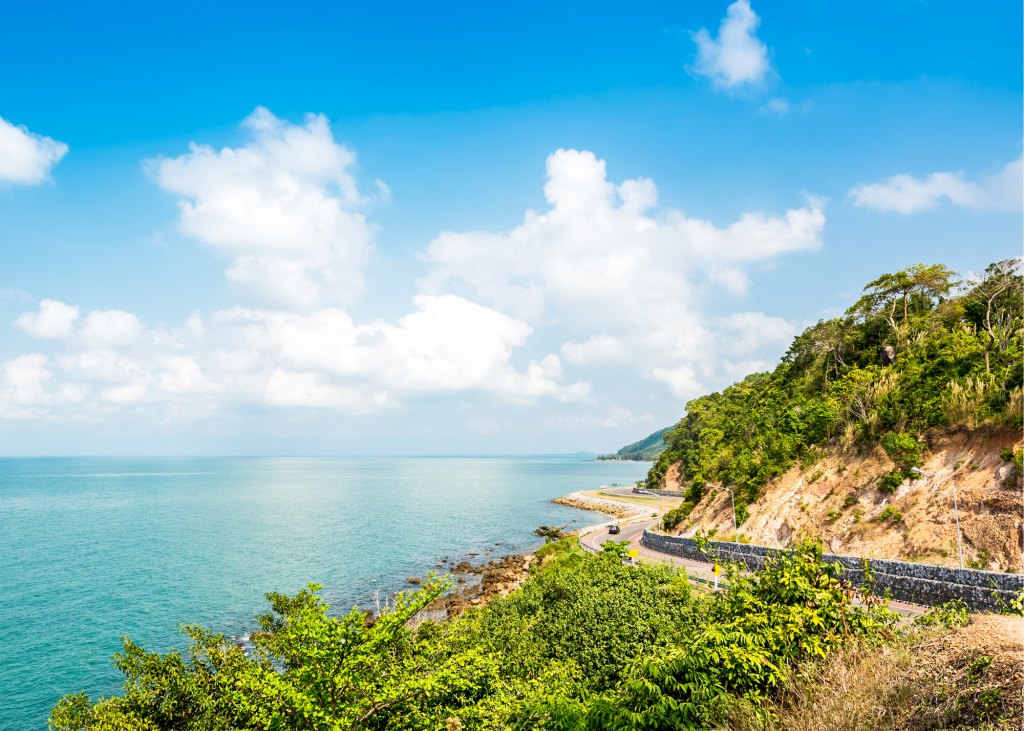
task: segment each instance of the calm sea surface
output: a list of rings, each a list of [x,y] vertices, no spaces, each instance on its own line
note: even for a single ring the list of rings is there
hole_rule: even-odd
[[[44,730],[50,708],[63,694],[84,690],[94,698],[119,692],[121,679],[109,662],[125,634],[152,650],[186,647],[176,623],[199,623],[228,634],[242,634],[254,627],[253,615],[266,609],[265,591],[295,592],[312,581],[325,585],[323,595],[335,609],[371,604],[375,589],[384,595],[407,587],[406,577],[423,576],[443,557],[458,559],[493,548],[495,556],[538,544],[531,530],[541,524],[587,524],[604,521],[604,516],[550,504],[553,497],[614,482],[629,485],[646,474],[648,463],[586,462],[580,456],[531,457],[345,458],[100,458],[0,459],[0,690],[0,730]]]

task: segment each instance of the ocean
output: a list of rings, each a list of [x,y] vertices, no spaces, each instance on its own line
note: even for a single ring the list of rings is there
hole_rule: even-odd
[[[552,497],[614,483],[631,484],[645,475],[648,463],[587,461],[574,456],[276,458],[70,458],[0,459],[0,645],[5,663],[0,679],[0,731],[43,731],[51,708],[62,695],[85,690],[93,699],[118,693],[123,679],[109,661],[124,634],[151,650],[185,649],[177,624],[198,623],[229,635],[241,635],[255,627],[254,615],[267,609],[266,591],[296,592],[312,581],[324,585],[322,595],[335,610],[373,605],[375,592],[382,598],[410,586],[404,579],[423,576],[445,557],[457,561],[491,549],[490,557],[519,552],[539,544],[532,530],[541,524],[580,526],[607,520],[603,515],[551,504]]]

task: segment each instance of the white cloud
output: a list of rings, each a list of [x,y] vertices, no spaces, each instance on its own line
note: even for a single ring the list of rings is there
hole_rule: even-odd
[[[36,338],[47,339],[60,339],[68,337],[74,327],[74,323],[79,317],[79,308],[55,300],[43,299],[37,311],[24,313],[13,322],[13,326]]]
[[[28,292],[7,287],[0,289],[0,301],[16,301],[31,302],[33,299]]]
[[[553,354],[531,361],[520,371],[510,363],[513,349],[524,344],[533,330],[527,323],[455,295],[419,295],[414,300],[416,310],[394,324],[378,321],[358,326],[344,310],[331,308],[302,313],[235,308],[215,313],[208,323],[194,313],[183,326],[170,332],[144,330],[134,314],[119,311],[91,312],[77,330],[62,330],[71,351],[57,358],[58,376],[49,368],[46,356],[29,356],[7,363],[6,389],[0,389],[0,415],[11,416],[13,405],[44,408],[62,404],[92,415],[120,406],[165,404],[188,408],[198,413],[217,403],[339,409],[356,414],[393,406],[411,398],[444,394],[479,394],[518,404],[531,404],[544,397],[563,402],[587,401],[591,387],[583,382],[564,383],[561,359]],[[202,350],[203,341],[219,346]],[[62,305],[77,316],[77,309]],[[42,311],[54,312],[52,304]]]
[[[90,312],[82,322],[78,334],[84,344],[91,347],[107,347],[125,345],[135,342],[142,335],[142,326],[137,316],[127,312],[115,310]]]
[[[674,397],[682,401],[687,401],[703,393],[706,388],[696,379],[693,367],[689,365],[682,365],[674,369],[654,368],[653,373],[655,380],[666,383]]]
[[[788,100],[784,98],[770,98],[760,110],[763,112],[771,112],[783,115],[787,114],[790,110],[790,106]]]
[[[753,11],[748,0],[738,0],[728,7],[726,17],[722,19],[717,40],[712,38],[704,27],[691,35],[697,46],[697,56],[692,70],[711,79],[716,87],[732,90],[762,86],[771,70],[767,47],[755,34],[761,20]]]
[[[994,175],[984,176],[977,182],[966,180],[963,170],[956,173],[938,172],[921,179],[905,174],[894,175],[880,183],[858,185],[849,191],[854,206],[909,214],[934,209],[942,198],[948,198],[953,204],[972,209],[989,209],[1020,210],[1024,196],[1024,165],[1019,157]]]
[[[610,429],[614,429],[634,424],[638,421],[645,422],[651,421],[651,415],[647,414],[637,417],[628,409],[611,404],[606,413],[586,414],[571,416],[559,414],[548,417],[544,421],[544,425],[550,429],[564,430],[569,429],[578,429],[586,427],[598,427]]]
[[[591,336],[585,343],[578,343],[571,341],[564,344],[560,351],[565,360],[576,365],[591,365],[605,363],[612,363],[620,361],[628,355],[623,350],[622,344],[615,338],[607,334],[602,333]]]
[[[818,249],[825,220],[822,199],[811,198],[806,206],[777,216],[751,211],[724,228],[670,209],[655,217],[645,214],[657,201],[657,188],[651,179],[628,180],[617,186],[606,180],[605,163],[589,152],[559,150],[548,158],[545,195],[552,208],[545,212],[527,211],[523,223],[507,233],[442,233],[429,246],[426,259],[434,266],[419,284],[426,293],[438,294],[461,281],[498,309],[539,324],[549,320],[568,323],[582,335],[563,344],[560,353],[569,364],[594,367],[632,362],[648,376],[669,385],[673,394],[691,395],[702,388],[693,364],[705,365],[734,350],[776,353],[781,320],[750,312],[721,323],[710,322],[703,312],[701,279],[720,285],[729,294],[742,295],[750,285],[744,268],[750,263],[770,260],[789,252]],[[738,341],[751,346],[727,345]]]
[[[553,417],[559,424],[616,428],[647,420],[593,392],[587,370],[630,369],[655,385],[656,393],[689,400],[726,375],[740,377],[775,357],[792,331],[787,321],[749,312],[714,318],[706,312],[708,297],[727,302],[747,291],[749,265],[820,247],[825,218],[821,199],[778,214],[748,212],[722,227],[669,208],[655,211],[659,193],[653,180],[640,178],[615,184],[607,179],[604,161],[587,151],[559,150],[547,158],[546,211],[526,211],[522,224],[507,232],[441,233],[423,255],[428,268],[409,312],[398,320],[358,322],[342,308],[322,304],[331,297],[323,286],[302,303],[291,297],[287,307],[241,305],[205,316],[194,311],[180,327],[146,327],[135,314],[120,310],[93,311],[81,318],[79,307],[48,299],[13,322],[14,326],[36,337],[61,340],[52,356],[35,354],[4,362],[0,375],[0,417],[98,419],[129,411],[179,420],[232,410],[317,409],[355,414],[398,408],[417,401],[531,405],[541,402],[575,404],[571,418],[563,411]],[[306,265],[337,242],[289,206],[274,198],[278,179],[297,181],[298,197],[324,204],[328,223],[353,215],[344,207],[365,205],[347,171],[352,154],[334,143],[323,118],[310,118],[304,128],[286,124],[259,110],[248,122],[255,140],[243,149],[217,151],[196,147],[184,157],[156,162],[155,177],[169,189],[194,192],[182,205],[182,226],[235,257],[233,270],[260,252],[269,252],[277,279],[299,272],[287,288],[302,293],[327,281]],[[273,236],[243,219],[264,204],[277,211],[265,221]],[[299,235],[294,246],[280,244],[294,217]],[[481,424],[494,422],[485,414],[475,417]]]
[[[349,169],[355,164],[355,153],[334,141],[325,115],[308,115],[302,127],[279,119],[260,106],[242,124],[251,134],[250,144],[238,149],[225,148],[218,152],[208,146],[191,143],[189,154],[150,161],[150,173],[164,189],[181,195],[179,230],[204,241],[233,259],[226,276],[259,300],[301,310],[309,310],[326,303],[352,303],[364,289],[361,267],[373,253],[375,229],[358,210],[370,201],[359,193]],[[389,194],[386,184],[378,183],[382,195]]]
[[[24,125],[17,125],[0,118],[0,180],[16,184],[32,185],[40,183],[48,179],[51,168],[59,162],[69,149],[67,144],[30,132]]]
[[[5,380],[5,394],[12,403],[22,405],[35,405],[46,401],[45,383],[52,377],[52,373],[47,369],[48,359],[44,354],[28,354],[4,362]]]
[[[559,357],[551,355],[529,365],[523,374],[508,364],[513,347],[523,345],[533,328],[497,311],[450,294],[441,296],[416,296],[417,311],[399,320],[398,327],[382,321],[357,326],[346,312],[335,309],[319,310],[308,315],[236,309],[217,314],[218,324],[232,327],[241,350],[220,357],[239,371],[264,369],[263,357],[276,364],[273,402],[284,403],[287,393],[296,393],[296,403],[305,403],[308,395],[326,387],[329,379],[366,385],[372,404],[386,403],[386,392],[402,394],[489,391],[509,400],[529,403],[545,395],[561,400],[584,399],[589,389],[585,384],[559,385],[562,372]],[[329,403],[357,403],[352,394],[333,391]]]

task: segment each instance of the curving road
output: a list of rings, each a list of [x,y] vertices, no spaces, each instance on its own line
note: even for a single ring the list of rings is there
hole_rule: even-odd
[[[645,529],[658,522],[657,519],[644,519],[620,525],[621,534],[617,535],[609,534],[606,527],[581,537],[579,542],[588,550],[599,552],[603,543],[610,540],[620,543],[628,543],[630,548],[638,550],[640,558],[652,561],[666,561],[685,568],[689,575],[696,581],[714,586],[716,577],[712,571],[712,564],[693,561],[650,550],[640,545],[640,540]],[[890,608],[907,618],[923,614],[929,608],[893,600],[889,602]]]

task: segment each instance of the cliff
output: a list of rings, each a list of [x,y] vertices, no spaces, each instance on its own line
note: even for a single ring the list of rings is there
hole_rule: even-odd
[[[820,459],[809,464],[797,464],[782,475],[769,481],[758,498],[748,505],[749,516],[739,529],[745,541],[776,548],[787,548],[803,536],[823,537],[832,553],[915,561],[954,566],[958,563],[956,525],[951,482],[928,477],[903,481],[892,494],[879,490],[879,483],[895,466],[882,446],[832,446],[823,449]],[[1009,429],[978,431],[955,428],[928,432],[921,458],[923,471],[953,477],[956,484],[965,566],[994,570],[1021,570],[1024,530],[1021,478],[1012,462],[1003,460],[1009,450],[1021,450],[1021,432]],[[732,512],[728,492],[709,491],[672,533],[692,537],[698,530],[711,531],[726,541],[732,534]]]

